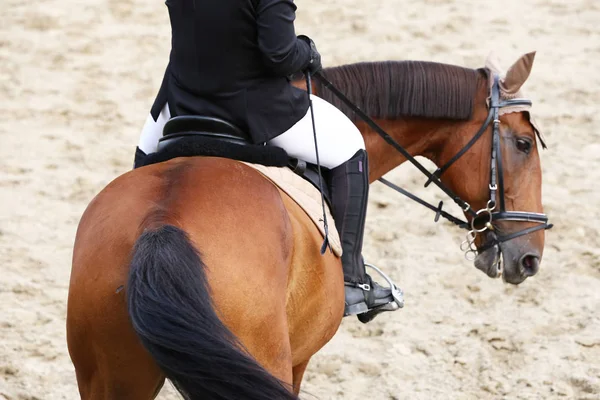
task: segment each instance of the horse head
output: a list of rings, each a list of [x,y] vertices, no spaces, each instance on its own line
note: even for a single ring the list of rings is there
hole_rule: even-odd
[[[538,272],[543,252],[546,228],[551,227],[543,213],[542,198],[542,173],[537,142],[545,147],[541,133],[530,114],[531,103],[524,99],[521,89],[531,71],[535,53],[529,53],[522,56],[505,72],[500,68],[496,58],[492,56],[487,61],[485,70],[488,77],[489,89],[487,97],[477,96],[474,112],[474,118],[463,125],[453,139],[447,141],[439,157],[442,165],[451,161],[453,156],[466,147],[479,127],[487,125],[487,131],[451,168],[447,168],[442,178],[453,191],[472,207],[465,212],[471,227],[466,243],[474,257],[475,266],[492,277],[502,276],[507,283],[518,284]]]

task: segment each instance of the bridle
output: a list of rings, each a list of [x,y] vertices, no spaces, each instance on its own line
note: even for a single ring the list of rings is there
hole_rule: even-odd
[[[461,244],[461,250],[465,252],[465,257],[470,260],[492,247],[497,246],[498,255],[496,263],[500,263],[501,250],[500,245],[515,238],[544,229],[550,229],[553,225],[548,223],[547,214],[521,211],[507,211],[505,206],[504,173],[502,162],[500,139],[500,122],[499,117],[501,108],[523,105],[531,107],[532,103],[529,99],[520,99],[500,100],[500,84],[498,75],[494,74],[488,116],[479,130],[469,142],[446,163],[432,174],[368,116],[348,99],[319,72],[314,76],[336,96],[349,107],[389,144],[399,152],[428,178],[425,187],[432,183],[439,187],[443,191],[466,213],[471,216],[471,221],[467,222],[453,216],[442,209],[443,205],[441,201],[436,207],[388,181],[383,178],[378,179],[387,186],[403,194],[422,205],[436,212],[435,223],[442,217],[468,231],[466,240]],[[441,182],[440,177],[447,170],[470,149],[488,130],[492,124],[492,145],[490,171],[490,197],[485,208],[476,211],[449,188]],[[538,225],[505,235],[498,235],[494,223],[498,221],[514,221],[534,223]],[[487,231],[493,232],[493,239],[487,242],[479,248],[475,245],[476,236]]]
[[[505,206],[504,173],[502,162],[500,139],[500,129],[499,110],[504,107],[518,106],[520,105],[531,106],[532,102],[527,99],[513,99],[500,101],[500,88],[498,75],[494,75],[488,116],[477,134],[453,157],[445,164],[432,174],[437,179],[455,162],[472,147],[487,130],[490,124],[493,124],[492,133],[492,143],[490,173],[490,197],[485,208],[474,212],[467,203],[461,200],[464,212],[469,212],[472,217],[468,234],[461,247],[468,259],[473,259],[477,253],[481,253],[495,246],[524,235],[543,229],[549,229],[553,226],[548,223],[548,218],[546,214],[520,211],[507,211]],[[475,245],[476,236],[488,230],[495,232],[494,221],[515,221],[536,223],[539,225],[501,236],[495,234],[493,239],[478,249]],[[429,179],[426,186],[433,180]]]

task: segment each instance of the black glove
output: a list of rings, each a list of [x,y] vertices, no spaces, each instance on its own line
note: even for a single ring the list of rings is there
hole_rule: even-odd
[[[308,64],[303,70],[308,72],[312,75],[322,69],[321,56],[319,52],[317,51],[315,43],[308,37],[304,35],[299,35],[297,38],[300,40],[302,40],[308,44],[310,48],[310,60]]]

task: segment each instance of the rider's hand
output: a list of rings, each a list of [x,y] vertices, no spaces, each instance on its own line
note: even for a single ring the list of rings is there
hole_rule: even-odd
[[[308,64],[304,70],[308,72],[312,75],[322,69],[321,56],[319,52],[317,51],[315,43],[308,37],[304,35],[298,35],[298,39],[305,41],[309,45],[310,49],[310,60]]]

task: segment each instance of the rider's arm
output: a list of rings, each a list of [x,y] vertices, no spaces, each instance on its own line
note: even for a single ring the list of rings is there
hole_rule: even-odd
[[[259,0],[257,8],[258,44],[260,49],[264,56],[265,63],[277,76],[287,76],[302,70],[308,66],[311,58],[311,49],[307,42],[296,37],[294,25],[296,6],[292,0]]]

